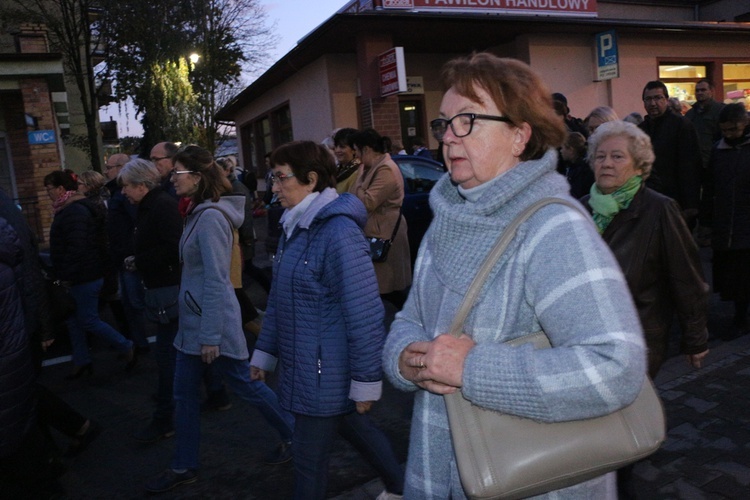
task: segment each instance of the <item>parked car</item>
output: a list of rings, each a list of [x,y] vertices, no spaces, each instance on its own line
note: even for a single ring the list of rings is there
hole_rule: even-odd
[[[432,220],[432,212],[429,206],[429,192],[435,184],[447,171],[441,163],[421,156],[403,155],[392,155],[392,159],[399,167],[404,179],[405,194],[402,211],[408,226],[408,238],[411,252],[412,262],[414,262],[422,239]]]
[[[439,178],[447,171],[441,163],[421,156],[403,155],[392,155],[392,159],[398,165],[404,179],[405,194],[402,211],[408,226],[408,238],[410,246],[412,262],[415,261],[420,242],[432,220],[432,214],[428,200],[430,191]],[[272,205],[268,210],[268,232],[266,242],[266,249],[270,256],[276,252],[281,231],[279,220],[284,210],[281,206]]]

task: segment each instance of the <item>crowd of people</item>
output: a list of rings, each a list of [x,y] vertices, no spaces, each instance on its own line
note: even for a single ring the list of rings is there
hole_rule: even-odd
[[[372,129],[339,128],[327,145],[305,140],[286,143],[267,155],[266,201],[282,207],[265,312],[257,309],[245,291],[249,280],[263,275],[253,264],[255,237],[253,222],[257,184],[237,177],[233,158],[215,158],[204,148],[164,142],[152,147],[148,160],[115,153],[107,159],[105,173],[56,171],[43,178],[55,214],[50,231],[51,280],[68,294],[76,307],[64,320],[73,348],[71,379],[94,376],[94,363],[87,344],[90,334],[113,346],[128,372],[151,348],[145,335],[147,321],[155,328],[156,393],[153,417],[132,439],[148,444],[176,436],[172,463],[144,485],[149,493],[159,493],[199,480],[201,405],[225,410],[231,406],[224,384],[259,412],[276,432],[277,446],[263,461],[272,465],[293,462],[295,499],[325,499],[333,436],[340,433],[377,470],[386,487],[378,499],[463,498],[443,396],[457,391],[480,407],[546,422],[588,419],[615,411],[632,403],[647,376],[654,377],[667,357],[674,316],[681,331],[680,351],[698,369],[709,353],[707,324],[709,285],[701,266],[698,244],[713,246],[713,289],[736,306],[730,338],[747,333],[750,292],[750,124],[744,105],[716,103],[710,80],[696,83],[696,103],[684,116],[670,107],[667,87],[660,81],[647,82],[642,93],[646,118],[635,112],[621,120],[611,107],[595,107],[584,120],[572,117],[565,95],[551,92],[527,64],[482,52],[450,61],[443,69],[444,97],[430,128],[448,172],[435,184],[429,199],[434,216],[413,268],[403,213],[404,180],[392,157],[394,142]],[[52,342],[51,326],[40,320],[49,304],[38,261],[36,241],[10,199],[2,194],[0,216],[1,379],[10,380],[0,390],[0,474],[15,493],[36,487],[41,497],[58,492],[53,464],[34,454],[50,447],[49,427],[61,429],[71,440],[69,455],[81,454],[102,429],[35,382],[42,350]],[[382,393],[383,375],[398,389],[416,394],[406,469],[399,462],[388,439],[367,415]],[[446,334],[469,286],[500,233],[529,206],[549,197],[576,204],[550,203],[526,220],[488,278],[459,337]],[[629,467],[544,495],[551,498],[627,498],[633,493]],[[508,342],[543,329],[553,348],[512,347]],[[384,317],[386,301],[399,310],[387,333]],[[431,156],[422,138],[413,139],[413,154]],[[99,311],[107,303],[118,327],[101,320]],[[273,371],[279,372],[275,391],[264,382]]]

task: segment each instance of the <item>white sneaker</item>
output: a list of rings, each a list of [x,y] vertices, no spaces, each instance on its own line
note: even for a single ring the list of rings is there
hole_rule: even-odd
[[[399,500],[403,498],[403,496],[392,493],[390,493],[386,490],[383,490],[376,498],[376,500]]]

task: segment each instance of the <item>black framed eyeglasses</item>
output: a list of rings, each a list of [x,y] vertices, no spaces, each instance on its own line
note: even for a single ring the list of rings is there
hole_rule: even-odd
[[[490,115],[470,113],[460,113],[449,119],[440,118],[430,121],[431,132],[437,141],[442,142],[449,125],[454,135],[459,138],[467,136],[472,132],[474,121],[478,119],[483,120],[491,120],[513,124],[512,120],[506,116]]]

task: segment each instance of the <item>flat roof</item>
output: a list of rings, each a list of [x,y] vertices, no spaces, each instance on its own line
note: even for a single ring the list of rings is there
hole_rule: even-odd
[[[623,33],[689,32],[710,35],[750,35],[750,24],[731,22],[676,22],[604,19],[588,17],[514,16],[505,14],[412,12],[395,10],[362,11],[355,14],[338,12],[299,41],[296,46],[216,113],[216,120],[231,122],[237,111],[281,83],[324,54],[356,53],[356,37],[363,33],[391,33],[394,46],[403,46],[411,53],[469,53],[512,41],[520,35],[531,33],[555,33],[594,34],[615,28]],[[469,37],[444,36],[448,33],[470,33]]]

